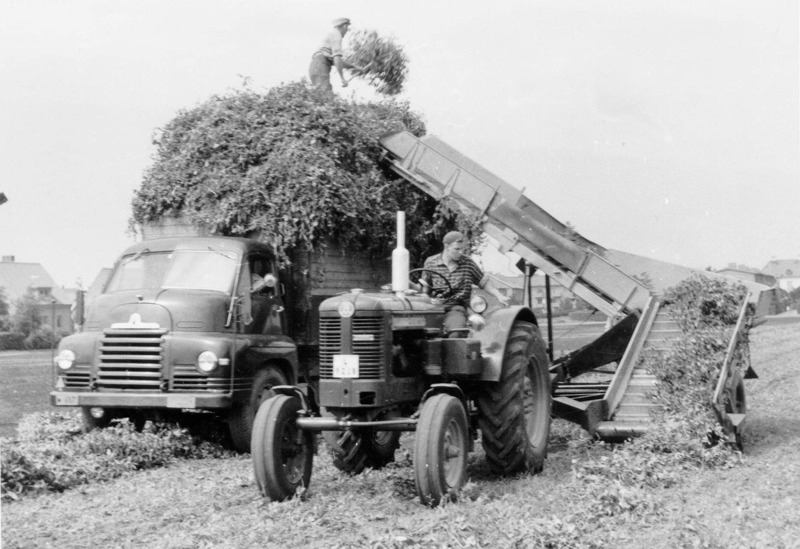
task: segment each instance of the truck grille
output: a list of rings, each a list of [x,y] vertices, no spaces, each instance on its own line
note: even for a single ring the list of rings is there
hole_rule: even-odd
[[[320,378],[329,379],[333,377],[333,354],[354,354],[359,356],[359,379],[378,379],[382,377],[384,352],[383,347],[383,333],[384,325],[382,317],[354,317],[347,319],[321,317],[320,322]],[[348,327],[342,323],[350,323],[351,340],[343,346],[342,335],[343,331]]]
[[[97,390],[103,390],[161,391],[161,371],[164,335],[167,330],[137,330],[111,329],[106,331],[100,341],[98,376],[96,382]]]
[[[67,388],[87,388],[90,384],[90,380],[91,374],[89,365],[78,365],[60,375],[64,378],[65,386]]]
[[[231,381],[225,377],[212,377],[200,372],[192,365],[174,365],[172,370],[173,384],[172,389],[177,392],[186,391],[194,392],[201,391],[210,391],[225,392],[230,390]]]

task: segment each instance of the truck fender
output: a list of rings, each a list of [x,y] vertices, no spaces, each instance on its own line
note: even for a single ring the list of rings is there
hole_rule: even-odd
[[[486,322],[482,329],[472,331],[469,337],[480,340],[481,346],[482,371],[481,376],[481,381],[498,381],[501,375],[503,360],[509,333],[514,322],[518,320],[526,321],[538,326],[536,318],[532,310],[523,306],[509,306],[490,310],[484,316]]]
[[[254,370],[272,365],[280,369],[285,376],[289,383],[294,384],[298,382],[299,374],[299,360],[297,348],[294,343],[281,340],[269,341],[266,345],[258,345],[252,344],[244,348],[244,355],[243,360]]]

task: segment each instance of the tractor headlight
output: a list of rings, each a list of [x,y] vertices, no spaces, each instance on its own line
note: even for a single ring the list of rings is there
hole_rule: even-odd
[[[200,371],[204,373],[208,373],[212,371],[216,368],[219,363],[219,360],[216,354],[210,351],[204,351],[198,356],[197,363],[197,367]]]
[[[488,303],[484,297],[480,295],[472,295],[470,302],[470,308],[475,312],[481,314],[488,308]]]
[[[347,318],[352,317],[355,311],[355,305],[350,301],[342,301],[338,306],[338,311],[339,315],[343,318]]]
[[[74,352],[70,350],[66,349],[60,351],[54,360],[55,364],[62,370],[66,370],[70,369],[73,365],[76,357]]]

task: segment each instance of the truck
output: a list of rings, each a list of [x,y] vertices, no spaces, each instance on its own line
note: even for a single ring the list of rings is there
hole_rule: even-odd
[[[640,366],[643,355],[662,352],[680,332],[658,292],[609,259],[608,251],[562,224],[516,189],[432,135],[420,138],[403,131],[381,137],[385,166],[406,181],[437,199],[447,199],[481,222],[481,229],[504,252],[515,258],[528,281],[537,269],[609,317],[608,325],[592,341],[560,357],[553,356],[553,318],[538,319],[531,309],[529,283],[522,303],[507,307],[493,306],[476,292],[471,301],[468,332],[455,337],[443,329],[445,295],[418,294],[408,283],[425,274],[425,269],[410,269],[405,246],[404,216],[399,212],[397,246],[393,258],[391,283],[375,294],[356,288],[323,301],[319,307],[319,382],[306,387],[290,384],[273,386],[273,395],[261,403],[254,420],[251,450],[256,483],[263,496],[276,502],[291,498],[309,487],[318,432],[323,435],[337,468],[352,474],[391,463],[403,432],[414,432],[413,470],[420,502],[431,507],[456,499],[466,479],[468,453],[480,439],[490,469],[500,475],[541,471],[545,463],[551,416],[577,423],[592,435],[608,441],[622,441],[648,431],[656,405],[648,396],[656,379]],[[711,398],[727,437],[738,444],[746,410],[743,380],[755,375],[739,342],[753,306],[750,296],[742,302],[738,322],[730,332],[729,350]]]
[[[389,267],[383,262],[344,252],[331,246],[320,252],[295,251],[291,267],[281,268],[271,247],[258,239],[210,236],[188,224],[164,223],[160,230],[151,226],[146,240],[129,246],[118,258],[102,292],[89,304],[82,331],[61,339],[55,359],[55,386],[49,397],[52,405],[59,407],[80,407],[85,430],[106,427],[111,421],[127,418],[140,429],[147,420],[180,420],[183,413],[211,412],[224,420],[234,449],[248,453],[254,417],[260,403],[271,395],[272,386],[307,383],[318,375],[317,312],[320,301],[343,290],[344,281],[371,289]]]

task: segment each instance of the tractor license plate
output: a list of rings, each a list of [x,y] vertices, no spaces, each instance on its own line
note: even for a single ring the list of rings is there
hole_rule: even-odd
[[[338,378],[359,378],[359,355],[333,355],[333,377]]]

